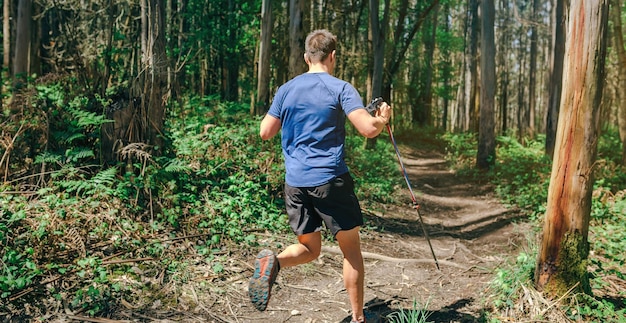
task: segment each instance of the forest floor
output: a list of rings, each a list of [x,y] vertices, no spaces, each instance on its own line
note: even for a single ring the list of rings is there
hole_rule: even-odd
[[[437,145],[420,143],[420,147],[401,146],[400,151],[415,194],[420,204],[419,214],[412,208],[410,194],[406,186],[399,186],[395,194],[396,205],[382,205],[361,201],[366,222],[361,235],[366,269],[365,286],[365,308],[379,318],[378,322],[388,322],[387,316],[396,311],[428,308],[428,322],[482,322],[482,313],[491,306],[487,300],[489,282],[494,278],[494,269],[504,264],[526,247],[532,227],[524,221],[520,211],[501,205],[494,193],[494,187],[487,182],[461,176],[452,171],[444,158],[443,148]],[[106,320],[59,313],[52,315],[62,322],[84,321],[97,322],[300,322],[306,323],[349,322],[351,316],[348,298],[342,279],[342,257],[335,242],[328,238],[324,240],[322,254],[317,260],[304,265],[282,269],[274,286],[267,310],[259,313],[251,304],[247,293],[248,281],[252,274],[255,255],[264,247],[278,251],[297,240],[293,234],[273,235],[260,233],[258,250],[230,246],[218,256],[223,267],[215,273],[215,262],[199,259],[183,268],[168,270],[169,275],[179,275],[165,286],[158,283],[163,276],[165,268],[134,292],[142,296],[134,300],[122,300]],[[436,268],[431,252],[420,225],[419,215],[423,217],[440,269]],[[401,169],[389,176],[402,176]]]
[[[459,176],[451,171],[440,149],[421,149],[403,146],[400,151],[412,185],[421,206],[420,211],[440,267],[437,269],[421,227],[418,213],[411,206],[410,194],[405,185],[395,193],[403,205],[385,205],[371,206],[366,201],[361,203],[365,213],[366,224],[362,232],[362,246],[366,266],[365,289],[365,309],[376,314],[381,322],[387,322],[386,316],[395,311],[426,307],[430,313],[428,322],[479,322],[484,308],[491,306],[484,303],[487,284],[494,278],[494,270],[525,247],[531,227],[522,221],[520,211],[503,206],[494,195],[492,186]],[[211,292],[206,293],[207,288],[184,287],[177,308],[188,307],[188,311],[166,314],[162,312],[144,313],[145,317],[159,317],[167,321],[206,322],[349,322],[351,317],[348,299],[342,280],[342,257],[334,241],[326,238],[321,256],[311,263],[281,270],[273,289],[267,311],[259,312],[250,304],[247,292],[248,281],[253,271],[253,259],[259,250],[230,250],[229,261],[223,267],[231,274],[225,282],[205,273],[205,279],[212,283]],[[268,236],[263,237],[261,243],[279,252],[282,247],[295,241],[295,236]],[[402,176],[401,170],[389,176]]]

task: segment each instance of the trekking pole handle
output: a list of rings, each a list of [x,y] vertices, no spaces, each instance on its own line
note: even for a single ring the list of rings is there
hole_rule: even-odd
[[[380,107],[383,102],[383,98],[381,97],[376,97],[378,98],[374,98],[365,108],[371,115],[374,115],[375,113]]]

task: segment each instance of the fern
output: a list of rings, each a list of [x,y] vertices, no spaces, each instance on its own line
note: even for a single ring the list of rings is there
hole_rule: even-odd
[[[66,155],[68,163],[69,162],[75,162],[84,159],[89,158],[93,158],[96,156],[91,148],[83,147],[78,147],[76,148],[67,150],[65,155]]]
[[[36,164],[49,163],[61,163],[61,162],[63,158],[61,155],[53,153],[45,151],[47,152],[42,152],[42,153],[35,157],[34,163]]]
[[[59,181],[58,185],[66,190],[67,192],[85,196],[98,195],[113,195],[115,191],[113,188],[117,171],[116,167],[113,167],[99,172],[90,179],[66,180]]]
[[[114,120],[106,119],[104,115],[97,113],[84,110],[83,109],[88,103],[88,99],[84,97],[77,97],[69,103],[69,111],[75,120],[77,126],[84,129],[93,126],[100,126],[103,124],[112,122]]]
[[[165,172],[172,173],[186,173],[190,171],[191,171],[191,169],[187,163],[183,160],[177,159],[179,158],[174,158],[169,161],[164,168]]]
[[[83,133],[72,131],[64,131],[62,132],[56,132],[55,135],[58,138],[59,142],[66,144],[72,144],[75,140],[80,139],[82,139],[86,137]]]

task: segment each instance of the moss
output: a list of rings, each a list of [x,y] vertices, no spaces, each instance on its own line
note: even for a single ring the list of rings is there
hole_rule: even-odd
[[[586,238],[580,232],[574,231],[570,231],[565,234],[560,245],[558,265],[556,272],[545,287],[545,291],[554,296],[561,296],[565,294],[574,286],[577,286],[570,292],[575,293],[581,293],[591,294],[591,290],[589,282],[589,276],[587,270],[589,249],[589,245]]]

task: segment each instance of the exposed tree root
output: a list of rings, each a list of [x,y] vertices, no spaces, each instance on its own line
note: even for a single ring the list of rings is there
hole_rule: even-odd
[[[372,259],[379,260],[387,262],[400,263],[423,263],[434,264],[434,259],[409,259],[397,258],[391,257],[369,252],[362,252],[363,258],[366,259]],[[325,252],[342,255],[341,251],[338,247],[330,246],[323,246],[321,251]],[[466,267],[451,261],[443,260],[438,260],[439,264],[457,268],[466,269]]]

